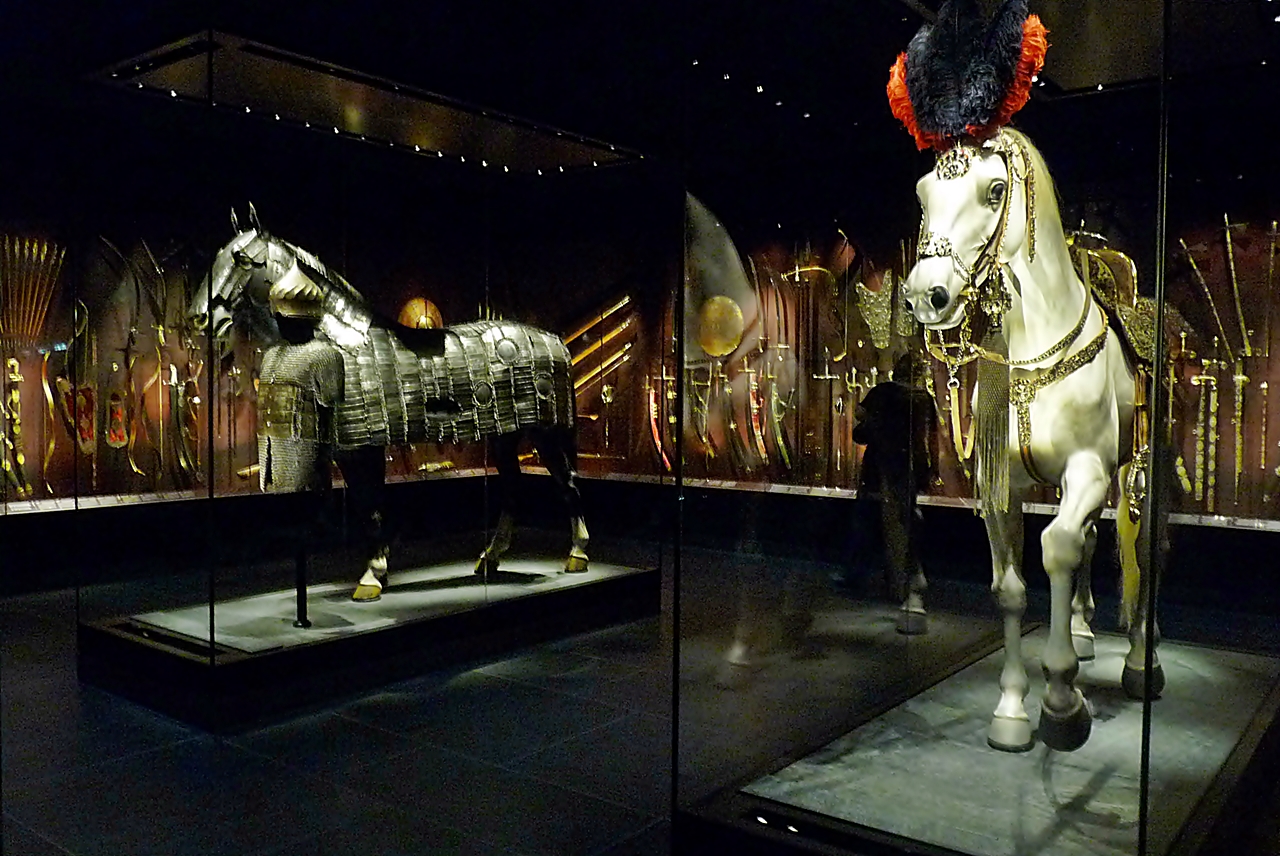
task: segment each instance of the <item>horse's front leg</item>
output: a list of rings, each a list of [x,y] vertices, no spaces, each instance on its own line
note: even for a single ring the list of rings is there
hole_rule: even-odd
[[[1081,691],[1075,685],[1080,663],[1071,639],[1072,607],[1078,575],[1088,554],[1094,528],[1112,476],[1095,453],[1079,451],[1068,460],[1062,480],[1062,498],[1059,512],[1042,534],[1043,564],[1051,582],[1051,611],[1049,637],[1041,660],[1047,684],[1041,707],[1040,735],[1046,746],[1059,751],[1073,751],[1087,742],[1091,729],[1091,713]]]
[[[1028,751],[1034,744],[1030,722],[1024,703],[1029,684],[1022,653],[1022,619],[1027,605],[1026,590],[1022,568],[1023,516],[1021,496],[1016,492],[1011,493],[1008,512],[990,512],[984,517],[992,556],[993,570],[992,590],[1003,616],[1004,628],[1004,664],[1000,678],[1001,696],[988,731],[988,744],[994,748],[1011,752]]]
[[[380,447],[363,447],[339,456],[338,462],[346,481],[352,512],[358,523],[367,557],[364,572],[352,596],[355,602],[371,602],[379,600],[389,582],[388,569],[389,546],[383,516],[383,500],[386,464],[384,448]]]

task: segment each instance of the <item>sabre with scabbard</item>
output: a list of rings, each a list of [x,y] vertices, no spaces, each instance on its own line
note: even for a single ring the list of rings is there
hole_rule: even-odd
[[[827,409],[826,436],[829,445],[833,437],[835,402],[835,382],[839,380],[841,375],[831,372],[831,357],[829,348],[824,347],[824,362],[822,374],[814,374],[810,377],[816,381],[822,381],[827,384],[829,405]],[[828,469],[832,462],[831,456],[828,456]],[[830,471],[826,475],[830,477]]]
[[[790,472],[793,464],[786,429],[785,420],[795,393],[794,386],[784,398],[780,393],[778,369],[787,366],[786,354],[792,349],[787,334],[790,325],[786,301],[781,289],[781,284],[774,281],[771,273],[770,278],[773,294],[775,329],[772,360],[766,363],[766,378],[769,382],[769,422],[776,452],[784,468]]]
[[[1179,349],[1168,361],[1168,387],[1170,391],[1167,416],[1171,428],[1178,420],[1174,412],[1175,390],[1181,374],[1181,367],[1196,357],[1195,353],[1186,348],[1187,331],[1182,329],[1179,333],[1180,342]],[[1182,446],[1178,444],[1174,459],[1175,471],[1185,494],[1194,496],[1194,487],[1187,471]]]
[[[1244,469],[1244,446],[1243,425],[1245,388],[1251,379],[1245,374],[1243,358],[1253,358],[1254,352],[1250,341],[1252,332],[1248,328],[1245,320],[1239,280],[1236,269],[1232,228],[1244,229],[1246,224],[1234,224],[1230,222],[1228,215],[1224,212],[1224,240],[1234,303],[1241,336],[1242,348],[1238,354],[1232,379],[1234,390],[1234,443],[1233,500],[1238,506],[1242,500],[1239,493],[1241,477]]]
[[[1195,498],[1205,500],[1205,508],[1208,513],[1216,513],[1216,490],[1219,392],[1216,371],[1226,363],[1215,358],[1203,358],[1201,373],[1191,380],[1192,385],[1202,387],[1196,427]],[[1218,351],[1219,344],[1215,336],[1214,353]]]
[[[1202,417],[1198,422],[1197,451],[1197,470],[1202,459],[1207,469],[1205,498],[1207,511],[1214,513],[1216,504],[1217,414],[1218,393],[1217,380],[1212,374],[1220,365],[1225,367],[1226,363],[1218,359],[1219,349],[1224,348],[1231,352],[1230,342],[1211,291],[1190,249],[1183,239],[1178,239],[1196,279],[1209,305],[1218,329],[1218,335],[1214,339],[1214,358],[1202,360],[1203,369],[1201,379],[1209,372],[1209,380],[1192,379],[1195,384],[1208,387],[1208,401],[1202,389],[1200,409]],[[1232,273],[1233,285],[1238,296],[1238,284],[1234,275],[1234,255],[1230,238],[1230,226],[1224,214],[1224,221],[1227,225],[1226,231],[1229,267]],[[1242,311],[1238,311],[1243,342],[1242,353],[1251,354],[1247,332],[1244,325]],[[1245,376],[1235,400],[1242,410],[1243,401],[1243,385],[1248,382]],[[1206,403],[1209,428],[1206,438],[1203,426]],[[1242,461],[1242,449],[1239,457]]]
[[[762,466],[768,467],[769,461],[765,439],[765,431],[762,417],[764,404],[759,381],[761,370],[751,365],[749,354],[743,356],[743,373],[748,379],[747,384],[748,388],[749,428],[752,444]],[[765,310],[757,272],[753,259],[748,256],[756,305],[756,320],[754,326],[758,327],[755,354],[758,361],[762,367],[767,360],[768,330]]]

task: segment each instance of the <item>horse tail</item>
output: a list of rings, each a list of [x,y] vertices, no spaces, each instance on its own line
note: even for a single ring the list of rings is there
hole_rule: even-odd
[[[1131,461],[1120,468],[1120,495],[1117,507],[1117,539],[1121,572],[1121,596],[1120,621],[1123,628],[1127,630],[1137,614],[1138,602],[1141,595],[1142,565],[1138,548],[1144,528],[1148,528],[1140,507],[1135,514],[1134,503],[1135,498],[1141,504],[1142,498],[1134,496],[1135,480],[1130,477],[1134,467],[1141,467],[1141,461]]]

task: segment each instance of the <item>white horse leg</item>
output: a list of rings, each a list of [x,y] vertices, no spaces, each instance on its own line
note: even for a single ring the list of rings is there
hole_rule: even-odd
[[[1059,512],[1042,534],[1043,563],[1051,584],[1051,613],[1049,637],[1041,660],[1047,683],[1041,706],[1040,736],[1046,745],[1058,751],[1074,751],[1087,741],[1091,728],[1091,713],[1081,691],[1075,685],[1079,661],[1071,640],[1072,603],[1077,576],[1085,557],[1089,533],[1103,503],[1111,477],[1095,453],[1079,451],[1068,459],[1062,482],[1062,499]]]
[[[1088,527],[1082,563],[1077,573],[1075,590],[1072,601],[1071,636],[1073,647],[1079,660],[1087,661],[1095,658],[1095,637],[1090,625],[1095,611],[1095,607],[1091,586],[1091,577],[1092,559],[1096,545],[1097,537],[1096,526],[1090,521]]]
[[[1024,703],[1029,684],[1022,656],[1022,618],[1026,608],[1026,592],[1022,570],[1023,518],[1021,498],[1016,492],[1010,497],[1008,513],[987,513],[985,521],[993,562],[992,591],[1003,615],[1004,627],[1004,664],[1000,678],[1001,696],[988,731],[988,745],[1003,751],[1022,752],[1031,749],[1034,744],[1030,722]]]

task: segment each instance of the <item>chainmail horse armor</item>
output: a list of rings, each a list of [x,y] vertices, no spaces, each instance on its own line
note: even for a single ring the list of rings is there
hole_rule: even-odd
[[[508,502],[519,474],[518,446],[528,436],[567,500],[571,517],[572,548],[564,570],[578,573],[587,570],[587,534],[576,485],[575,410],[568,349],[556,335],[508,321],[482,321],[440,329],[415,330],[380,319],[356,290],[312,254],[263,231],[251,206],[251,226],[238,234],[217,253],[211,271],[191,303],[192,322],[219,339],[228,335],[237,316],[272,341],[264,350],[258,395],[260,479],[263,490],[294,491],[327,487],[329,456],[339,464],[372,543],[366,572],[352,597],[360,601],[377,600],[387,585],[387,542],[382,530],[382,488],[385,477],[385,447],[393,444],[491,441],[503,489],[498,527],[475,569],[482,574],[495,570],[509,543],[513,524]]]

